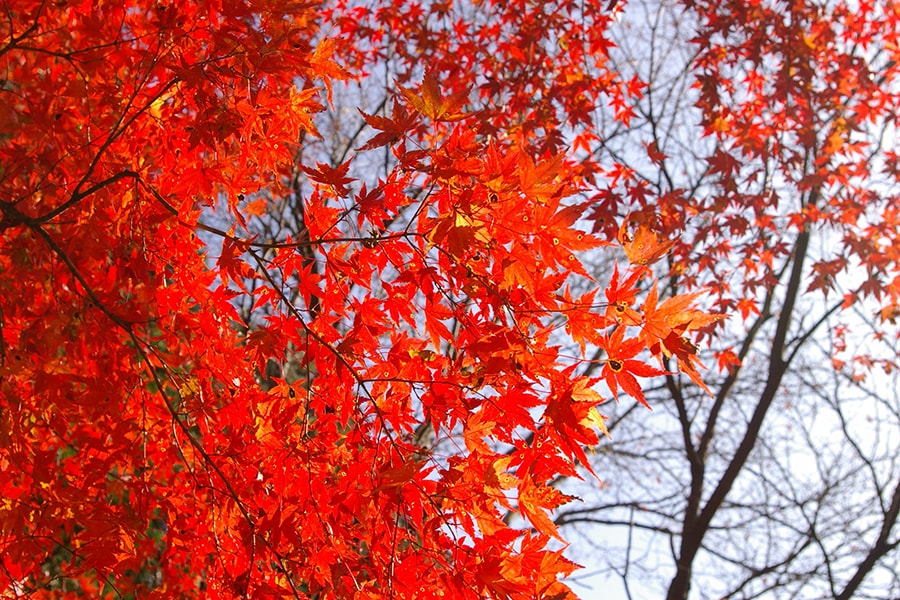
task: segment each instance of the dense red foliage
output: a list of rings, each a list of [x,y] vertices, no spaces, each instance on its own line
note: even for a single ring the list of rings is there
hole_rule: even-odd
[[[649,267],[668,253],[688,254],[677,238],[695,207],[644,197],[631,172],[592,161],[591,111],[607,105],[624,128],[643,83],[621,79],[609,65],[606,29],[618,8],[608,1],[363,3],[270,0],[82,2],[4,1],[0,106],[0,590],[37,596],[523,598],[571,596],[560,578],[576,568],[550,542],[559,535],[548,513],[570,499],[547,483],[559,475],[574,475],[605,425],[597,408],[611,393],[644,401],[638,380],[678,367],[701,387],[694,335],[720,318],[691,308],[697,293],[660,298]],[[721,97],[725,68],[713,35],[701,48],[708,62],[701,102],[709,135],[734,136],[710,164],[727,178],[745,154],[772,152],[755,127],[797,127],[767,121],[766,107],[747,101],[726,114]],[[303,154],[306,141],[319,136],[316,113],[331,111],[341,82],[381,77],[390,63],[389,100],[377,114],[360,111],[369,135],[341,159]],[[787,31],[728,50],[751,61],[755,44],[790,43],[793,64],[776,92],[796,103],[798,123],[814,126],[820,95],[802,87],[802,73],[828,48],[828,36],[811,33],[797,42]],[[262,239],[247,224],[277,198],[294,192],[298,172],[311,191],[302,201],[305,230],[285,239]],[[849,115],[833,121],[819,179],[803,183],[811,189],[830,181],[834,156],[849,154],[853,130],[887,102],[867,87]],[[573,298],[574,279],[590,279],[580,256],[603,245],[623,247],[626,259],[612,278]],[[261,385],[270,360],[298,374]],[[356,165],[380,163],[383,175],[362,181]],[[513,529],[502,515],[517,509],[531,528]],[[840,102],[872,80],[861,68]],[[741,27],[762,17],[732,6]],[[234,307],[249,295],[254,308],[248,321]],[[580,376],[590,361],[602,363],[599,377]],[[715,3],[695,9],[716,23]],[[582,350],[571,357],[559,349],[567,340]],[[829,221],[843,206],[814,216]]]

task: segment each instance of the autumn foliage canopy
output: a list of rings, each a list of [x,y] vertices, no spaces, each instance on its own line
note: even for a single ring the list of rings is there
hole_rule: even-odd
[[[231,0],[18,1],[2,3],[0,56],[0,591],[36,597],[565,598],[572,594],[561,579],[577,567],[564,557],[550,512],[572,499],[548,483],[560,476],[592,477],[585,451],[602,442],[604,401],[645,402],[641,379],[674,372],[703,387],[697,343],[723,322],[721,313],[757,310],[721,291],[704,310],[696,308],[716,256],[698,262],[679,235],[692,228],[711,240],[741,235],[715,219],[690,219],[750,200],[725,187],[708,205],[691,206],[679,192],[651,199],[630,169],[594,160],[600,139],[590,124],[599,106],[626,129],[646,82],[622,78],[609,63],[608,28],[624,5],[596,0],[353,3]],[[808,191],[828,186],[838,157],[856,157],[851,133],[889,108],[862,64],[844,66],[857,77],[842,89],[803,90],[803,70],[826,58],[830,32],[823,26],[794,41],[781,94],[796,104],[796,122],[771,123],[769,106],[749,101],[770,92],[763,81],[726,98],[728,62],[751,59],[705,46],[700,100],[705,134],[722,140],[708,166],[734,181],[744,159],[784,150],[758,140],[788,138],[794,149],[815,146],[819,174],[799,183]],[[272,238],[254,228],[284,196],[298,197],[303,229]],[[758,20],[757,9],[688,2],[685,9],[727,37],[721,14],[730,13],[736,31]],[[357,135],[344,154],[315,153],[329,137],[327,117],[359,121]],[[859,86],[869,86],[850,118],[830,122],[825,147],[809,128],[819,113],[851,101]],[[386,101],[339,113],[352,88],[378,81]],[[619,258],[611,275],[595,279],[582,260],[593,251]],[[786,226],[800,229],[838,213],[811,204]],[[850,183],[858,174],[844,158],[836,175]],[[739,358],[723,349],[719,367],[729,369]],[[653,276],[684,277],[680,291]],[[648,163],[663,158],[660,149],[647,146]],[[795,1],[799,21],[811,9]],[[755,198],[761,216],[769,198]],[[751,40],[762,47],[778,35]]]

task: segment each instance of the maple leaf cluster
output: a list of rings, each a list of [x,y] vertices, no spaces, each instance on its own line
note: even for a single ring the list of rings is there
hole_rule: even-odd
[[[485,14],[449,24],[449,3],[385,3],[376,7],[284,2],[157,0],[122,3],[8,2],[0,126],[0,237],[0,589],[36,597],[141,595],[241,597],[562,598],[572,594],[559,579],[576,568],[548,543],[559,536],[549,512],[571,499],[547,484],[560,475],[576,476],[606,423],[596,407],[621,391],[645,403],[637,378],[667,373],[642,358],[672,359],[701,386],[691,335],[718,319],[691,308],[695,294],[660,300],[649,269],[673,244],[648,224],[624,227],[619,238],[631,263],[626,273],[615,272],[601,304],[592,292],[573,300],[566,285],[573,277],[594,282],[578,256],[616,240],[581,228],[580,219],[591,208],[581,192],[601,171],[565,148],[567,130],[581,131],[604,94],[625,124],[638,84],[619,80],[606,64],[605,3],[492,4]],[[359,111],[371,138],[340,160],[310,159],[303,151],[321,136],[315,114],[330,109],[336,85],[383,66],[388,48],[400,67],[383,112]],[[309,193],[302,196],[303,231],[273,240],[252,233],[254,219],[266,218],[266,199],[294,193],[300,177]],[[353,169],[363,158],[387,153],[385,175],[364,182]],[[601,377],[584,377],[587,345],[603,349]],[[559,318],[583,355],[561,354]],[[517,509],[531,527],[511,528],[503,514]],[[593,139],[587,130],[573,140],[575,151]],[[262,385],[271,362],[285,367]],[[235,308],[247,298],[252,308],[247,319]]]

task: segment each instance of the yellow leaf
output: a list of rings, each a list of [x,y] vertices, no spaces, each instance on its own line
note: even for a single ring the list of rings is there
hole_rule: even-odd
[[[609,439],[611,439],[606,423],[606,419],[596,408],[592,407],[588,412],[587,416],[580,423],[585,426],[592,426],[598,429]]]

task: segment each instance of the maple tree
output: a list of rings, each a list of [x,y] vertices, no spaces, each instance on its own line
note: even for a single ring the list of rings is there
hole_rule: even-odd
[[[689,307],[696,295],[642,302],[653,264],[673,246],[668,231],[645,212],[632,220],[615,207],[606,213],[622,227],[580,225],[595,202],[585,192],[613,174],[583,155],[595,140],[590,112],[608,103],[625,126],[641,84],[610,69],[606,31],[615,13],[606,2],[372,4],[229,1],[45,2],[3,2],[0,162],[0,286],[0,586],[6,595],[44,597],[221,597],[562,598],[572,594],[560,578],[576,568],[551,541],[561,538],[548,513],[571,499],[550,484],[558,475],[575,476],[606,425],[598,407],[612,395],[645,401],[637,379],[679,369],[701,386],[693,338],[719,318]],[[380,106],[359,105],[351,142],[334,154],[318,153],[321,123],[341,119],[341,96],[377,80],[386,94]],[[605,302],[579,257],[587,250],[624,245],[626,257]],[[528,526],[514,529],[502,516],[505,509],[517,509]],[[582,346],[575,355],[561,352],[561,335]],[[581,279],[593,288],[575,298],[568,290]],[[583,374],[592,363],[605,369],[599,378]],[[591,358],[595,344],[607,354]]]
[[[877,507],[859,551],[846,552],[814,522],[790,551],[761,565],[753,551],[716,536],[741,492],[780,488],[795,475],[786,465],[778,484],[748,466],[778,430],[770,427],[786,386],[821,393],[797,368],[818,343],[840,385],[863,386],[897,370],[897,155],[889,145],[897,111],[898,13],[895,2],[574,2],[349,2],[225,1],[47,2],[3,2],[0,192],[0,589],[17,596],[430,597],[562,598],[573,595],[561,579],[577,568],[563,553],[559,524],[576,522],[593,507],[565,509],[573,490],[596,492],[597,477],[629,483],[602,489],[632,509],[651,506],[673,544],[669,598],[687,598],[698,561],[731,560],[751,573],[724,593],[755,590],[769,573],[796,581],[808,548],[822,548],[817,564],[832,595],[849,598],[893,551],[898,504],[893,464],[849,425],[845,386],[828,399],[844,444],[869,477],[865,502]],[[637,465],[644,430],[668,415],[687,462]],[[819,406],[805,395],[788,418],[807,434],[809,455],[822,466],[829,461],[811,421]],[[626,495],[676,471],[684,502],[674,507]],[[830,495],[850,472],[823,477]],[[617,441],[590,454],[608,427]],[[632,460],[611,461],[620,443]],[[642,388],[648,377],[660,377],[663,388]],[[717,366],[719,375],[701,374],[703,362]],[[644,403],[658,410],[633,420]]]

